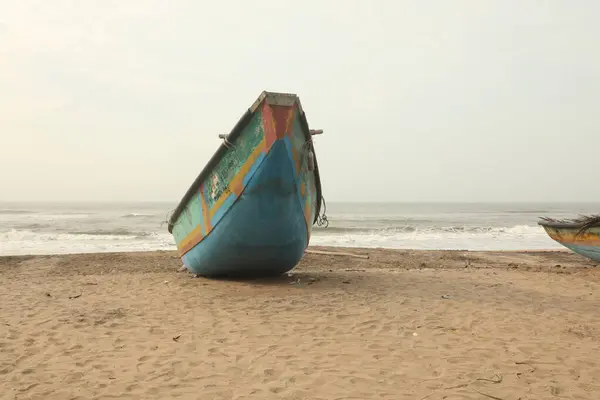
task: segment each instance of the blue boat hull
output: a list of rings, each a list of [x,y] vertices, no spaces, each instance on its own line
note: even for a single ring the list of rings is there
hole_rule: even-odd
[[[562,245],[576,253],[593,260],[600,262],[600,248],[596,246],[590,246],[574,244],[561,243]]]
[[[249,181],[244,191],[228,209],[219,222],[204,239],[183,255],[182,260],[189,271],[206,277],[250,275],[254,276],[280,274],[289,271],[300,261],[308,244],[307,226],[298,191],[288,137],[276,141]]]

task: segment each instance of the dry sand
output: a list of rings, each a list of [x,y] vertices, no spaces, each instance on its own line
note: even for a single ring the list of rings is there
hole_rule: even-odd
[[[13,257],[0,257],[0,399],[275,399],[511,399],[600,399],[600,266],[570,252],[522,252],[402,251],[353,249],[348,251],[371,255],[369,260],[308,254],[291,276],[250,282],[214,281],[176,272],[181,265],[172,252]]]

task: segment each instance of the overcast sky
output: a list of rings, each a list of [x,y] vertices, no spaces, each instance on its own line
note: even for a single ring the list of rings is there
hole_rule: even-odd
[[[229,131],[263,89],[299,94],[311,127],[325,130],[315,143],[326,200],[334,201],[599,201],[600,193],[597,177],[600,167],[600,2],[589,0],[408,1],[310,0],[296,1],[102,0],[0,0],[0,200],[178,201],[221,142],[216,135]]]

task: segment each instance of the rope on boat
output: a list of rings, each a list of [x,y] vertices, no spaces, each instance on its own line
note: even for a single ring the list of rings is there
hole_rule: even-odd
[[[322,196],[323,209],[322,210],[321,214],[317,216],[317,226],[327,228],[329,224],[328,217],[327,219],[326,212],[326,204],[324,196]]]
[[[307,154],[307,157],[302,157],[302,161],[301,170],[307,167],[308,171],[312,172],[314,169],[315,160],[314,162],[314,153],[312,152],[312,148],[314,144],[313,140],[311,135],[311,138],[305,141],[303,148],[304,151],[308,150],[309,154]],[[326,213],[326,205],[325,198],[322,194],[322,202],[323,206],[319,215],[317,215],[317,219],[316,223],[318,227],[328,228],[329,222]]]
[[[169,224],[170,221],[173,214],[175,210],[173,209],[166,213],[165,218],[163,221],[161,221],[160,227],[162,228],[164,224]]]
[[[228,139],[229,134],[219,134],[218,137],[223,140],[223,142],[226,148],[230,148],[233,147],[233,143],[231,143]]]

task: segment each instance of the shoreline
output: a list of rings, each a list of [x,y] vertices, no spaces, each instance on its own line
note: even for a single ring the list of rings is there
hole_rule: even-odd
[[[500,250],[492,251],[395,249],[344,247],[310,246],[299,263],[286,274],[289,275],[309,269],[322,272],[327,270],[331,272],[348,269],[399,271],[431,269],[436,270],[477,269],[512,270],[532,272],[540,271],[576,274],[582,273],[593,274],[595,270],[600,271],[599,263],[584,257],[567,249],[549,250]],[[54,270],[56,266],[60,266],[61,274],[70,275],[84,274],[88,275],[101,274],[109,272],[132,271],[139,274],[158,273],[170,274],[181,271],[182,263],[176,250],[157,250],[151,251],[107,252],[60,254],[0,256],[0,274],[4,272],[10,274],[15,266],[37,266],[42,274],[44,270]],[[65,267],[69,265],[70,271]]]
[[[309,245],[307,250],[322,250],[334,252],[364,253],[373,252],[419,252],[423,253],[430,252],[457,252],[480,253],[513,253],[517,254],[526,253],[563,253],[572,251],[566,248],[531,249],[487,250],[449,249],[409,249],[376,247],[358,247]],[[0,259],[8,257],[41,257],[79,255],[110,254],[164,253],[172,253],[177,254],[177,250],[121,250],[119,251],[100,251],[78,252],[44,253],[12,254],[0,254]]]

